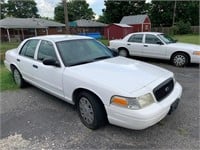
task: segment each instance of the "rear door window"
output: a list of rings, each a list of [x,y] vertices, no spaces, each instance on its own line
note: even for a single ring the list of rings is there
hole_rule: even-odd
[[[20,52],[20,56],[21,55],[31,58],[34,58],[35,51],[37,47],[37,45],[39,41],[40,40],[34,39],[27,41],[23,46]]]
[[[128,42],[141,43],[142,43],[143,38],[143,34],[134,34],[136,35],[132,35],[129,39]]]

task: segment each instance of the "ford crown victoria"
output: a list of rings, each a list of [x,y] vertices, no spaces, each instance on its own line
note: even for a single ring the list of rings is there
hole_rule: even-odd
[[[175,40],[170,37],[169,36],[162,33],[154,32],[139,32],[137,33],[132,33],[124,37],[123,39],[119,40],[112,40],[109,42],[110,48],[115,49],[119,54],[119,55],[127,57],[129,55],[142,57],[146,57],[153,58],[170,60],[175,66],[181,67],[186,65],[189,63],[200,63],[200,46],[198,45],[193,44],[179,43]]]
[[[14,80],[19,87],[23,87],[27,81],[28,82],[45,91],[59,98],[76,106],[81,120],[85,126],[91,129],[96,129],[104,125],[107,121],[112,124],[131,129],[144,129],[157,123],[177,107],[182,93],[182,87],[175,79],[173,73],[165,69],[142,62],[119,56],[114,56],[112,52],[106,47],[94,39],[89,37],[70,35],[50,35],[48,36],[40,36],[27,39],[22,42],[18,48],[6,51],[5,62],[6,67],[13,73]]]

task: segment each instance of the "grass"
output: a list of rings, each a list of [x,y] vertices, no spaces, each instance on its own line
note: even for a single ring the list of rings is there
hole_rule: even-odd
[[[8,50],[13,48],[17,48],[19,44],[20,43],[14,42],[9,43],[7,42],[4,42],[0,43],[0,53],[4,53]]]
[[[11,43],[7,42],[1,42],[0,45],[0,63],[1,65],[3,61],[5,56],[5,52],[10,49],[17,48],[19,44],[20,43],[16,43],[12,42]]]
[[[3,64],[1,64],[0,67],[0,91],[10,90],[14,90],[18,88],[14,81],[12,77],[12,73],[7,70]]]
[[[177,35],[173,36],[173,38],[178,40],[178,42],[189,43],[196,44],[200,45],[200,36],[198,35],[194,35],[188,34],[190,35]]]
[[[106,39],[99,39],[100,42],[107,46],[108,46],[108,42],[110,42]]]

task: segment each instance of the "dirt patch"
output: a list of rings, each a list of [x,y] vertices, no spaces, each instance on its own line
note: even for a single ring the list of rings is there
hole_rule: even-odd
[[[0,144],[1,150],[7,150],[18,149],[22,150],[27,148],[30,143],[30,141],[23,139],[21,133],[20,135],[18,134],[14,134],[16,135],[11,135],[8,137],[0,140]]]

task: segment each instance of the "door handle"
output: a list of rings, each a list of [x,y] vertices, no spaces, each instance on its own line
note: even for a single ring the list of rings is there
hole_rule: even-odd
[[[128,44],[126,45],[130,45],[132,44]]]
[[[148,47],[148,45],[144,45],[144,47]]]
[[[36,65],[32,65],[33,67],[37,69],[39,67]]]
[[[20,62],[20,59],[15,59],[19,62]]]

